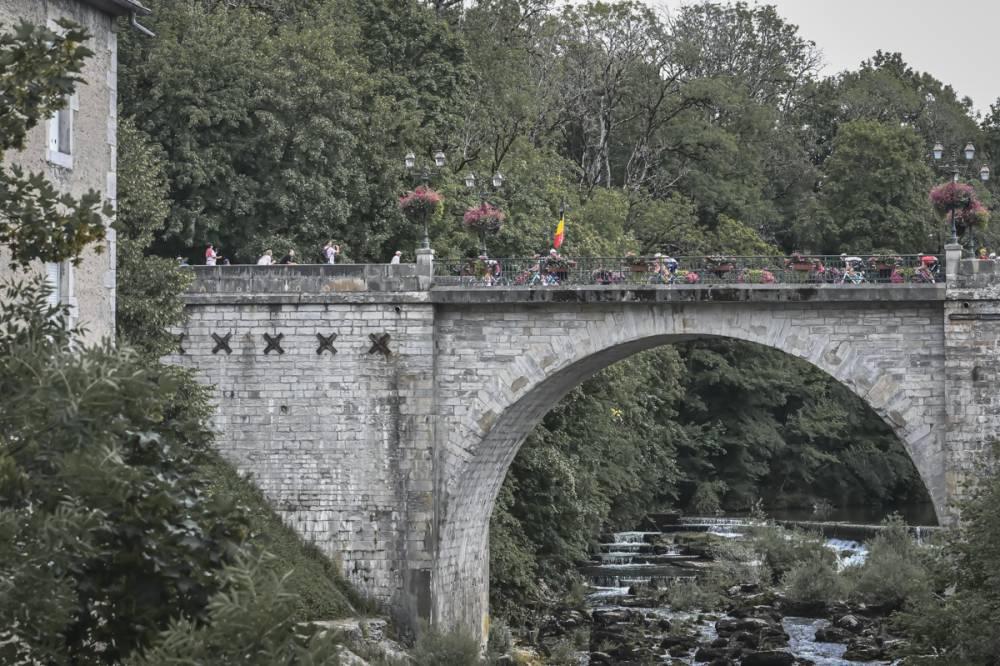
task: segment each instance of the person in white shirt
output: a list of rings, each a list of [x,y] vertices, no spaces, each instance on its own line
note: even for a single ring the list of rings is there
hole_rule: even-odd
[[[323,246],[323,254],[328,264],[335,264],[336,260],[336,255],[339,254],[339,245],[335,245],[332,240]]]
[[[400,264],[402,252],[397,250],[394,254],[394,255],[390,261],[390,264]]]
[[[269,249],[258,259],[257,264],[259,265],[268,266],[273,264],[273,255],[272,250]]]

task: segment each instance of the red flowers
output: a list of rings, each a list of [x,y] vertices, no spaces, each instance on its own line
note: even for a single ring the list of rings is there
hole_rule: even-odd
[[[422,219],[435,213],[443,200],[442,195],[436,191],[424,186],[418,186],[417,188],[403,196],[399,200],[399,205],[400,209],[406,217],[413,219]]]
[[[963,183],[949,182],[933,188],[930,193],[930,199],[936,211],[943,216],[953,212],[955,224],[959,227],[978,226],[984,226],[989,220],[989,212],[979,199],[974,188],[970,185]]]
[[[466,211],[463,217],[463,224],[467,228],[481,234],[494,234],[498,232],[502,226],[505,219],[505,214],[499,209],[487,202],[483,202],[481,205],[470,208]]]

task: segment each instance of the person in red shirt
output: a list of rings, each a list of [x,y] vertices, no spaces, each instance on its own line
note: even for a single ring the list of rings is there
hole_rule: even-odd
[[[213,244],[208,244],[207,248],[205,252],[205,264],[211,266],[215,266],[217,261],[218,256],[214,248]]]

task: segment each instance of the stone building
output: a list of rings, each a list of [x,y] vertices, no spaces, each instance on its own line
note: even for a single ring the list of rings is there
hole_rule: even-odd
[[[0,30],[8,32],[22,20],[56,29],[56,20],[67,18],[85,27],[93,37],[87,45],[95,54],[86,61],[82,74],[85,83],[79,85],[66,108],[30,131],[25,151],[6,155],[6,159],[31,172],[41,172],[58,188],[77,197],[91,189],[100,192],[113,206],[116,200],[117,122],[117,17],[129,17],[133,26],[144,31],[136,22],[136,17],[151,13],[137,0],[0,0]],[[100,254],[95,245],[86,250],[78,267],[68,263],[38,265],[37,270],[47,273],[55,289],[52,298],[70,306],[74,323],[82,323],[87,330],[86,341],[114,336],[116,274],[114,230],[109,228]],[[0,247],[0,279],[12,276],[4,249]]]

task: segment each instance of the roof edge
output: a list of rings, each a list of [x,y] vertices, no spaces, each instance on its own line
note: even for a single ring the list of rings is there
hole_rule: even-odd
[[[114,16],[122,16],[132,14],[139,16],[148,16],[152,14],[151,10],[143,5],[139,0],[81,0],[82,3]]]

